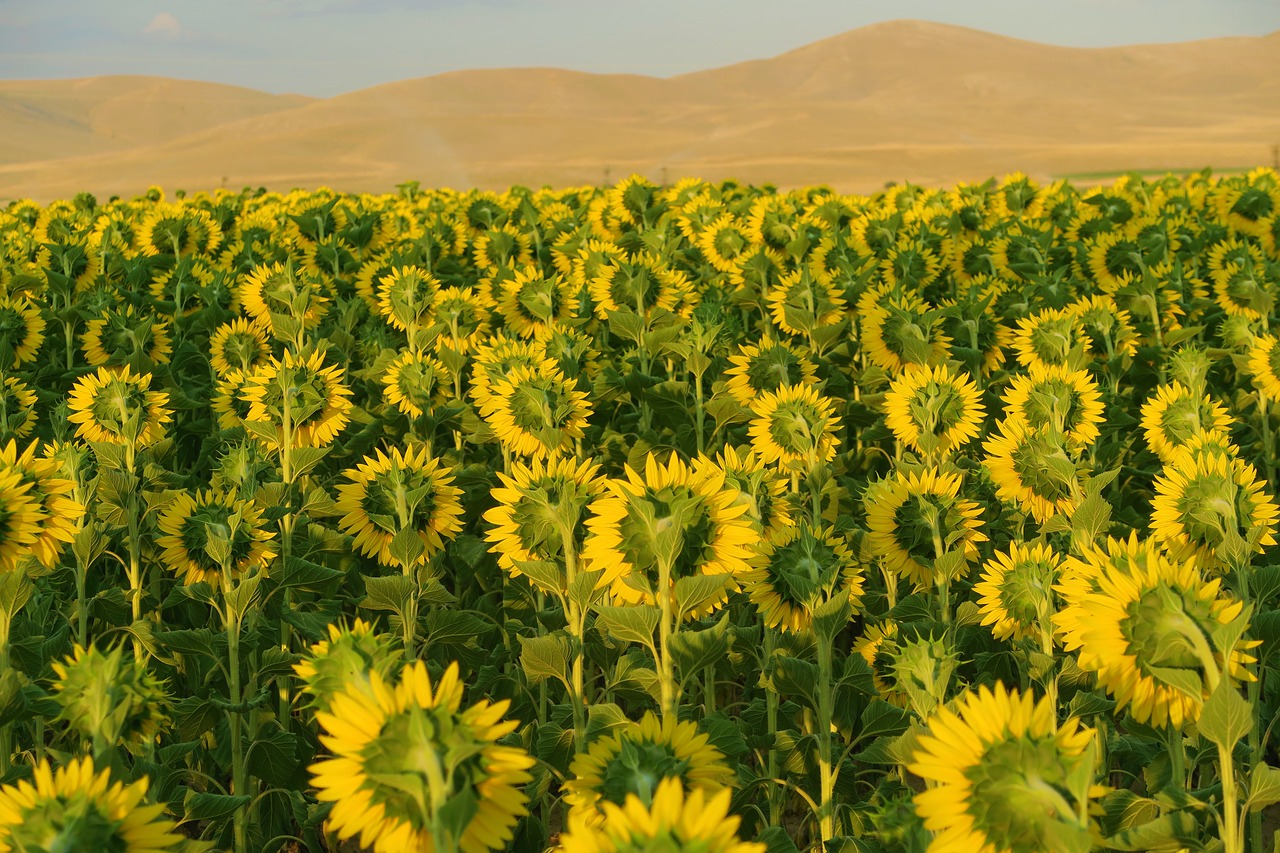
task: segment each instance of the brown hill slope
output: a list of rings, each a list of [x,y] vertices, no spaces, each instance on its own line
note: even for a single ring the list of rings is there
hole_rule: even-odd
[[[655,179],[688,174],[792,185],[823,182],[848,191],[868,191],[898,178],[934,183],[978,179],[1019,169],[1034,175],[1246,166],[1270,161],[1270,146],[1280,142],[1280,35],[1101,49],[1051,47],[947,25],[902,21],[859,29],[768,59],[665,79],[533,69],[458,72],[390,84],[280,109],[272,96],[249,92],[227,101],[222,123],[165,125],[165,111],[154,111],[158,124],[110,147],[74,151],[52,139],[37,149],[56,153],[35,161],[14,157],[0,144],[0,199],[27,195],[45,199],[79,192],[134,194],[153,183],[190,189],[250,185],[282,189],[323,184],[344,190],[385,191],[404,180],[459,187],[587,183],[638,172]]]

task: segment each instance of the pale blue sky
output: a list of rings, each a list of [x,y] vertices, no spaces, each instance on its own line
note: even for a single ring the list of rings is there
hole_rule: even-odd
[[[853,0],[392,0],[0,0],[0,79],[142,74],[227,82],[269,91],[325,96],[396,80],[467,68],[523,66],[549,66],[597,72],[625,72],[664,76],[769,56],[866,24],[897,18],[913,18],[957,24],[1031,40],[1071,46],[1101,46],[1237,35],[1263,35],[1280,29],[1280,0],[900,0],[890,3]]]

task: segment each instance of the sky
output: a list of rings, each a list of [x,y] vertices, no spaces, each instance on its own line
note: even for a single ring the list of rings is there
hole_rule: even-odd
[[[1079,47],[1178,41],[1233,35],[1264,35],[1280,29],[1280,0],[895,0],[889,3],[852,0],[203,0],[0,0],[0,79],[66,78],[118,74],[141,74],[230,83],[275,93],[289,92],[324,97],[397,80],[471,68],[546,66],[593,72],[666,76],[771,56],[858,27],[895,18],[911,18],[955,24],[1040,42]]]

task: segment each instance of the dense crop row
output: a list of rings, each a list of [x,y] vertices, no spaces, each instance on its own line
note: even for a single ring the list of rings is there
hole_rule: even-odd
[[[913,850],[1263,849],[1266,808],[1280,800],[1274,721],[1280,717],[1280,568],[1274,554],[1279,347],[1271,328],[1280,273],[1280,179],[1261,169],[1241,177],[1131,180],[1087,190],[1015,177],[938,192],[906,185],[869,197],[688,181],[662,188],[633,177],[612,188],[464,193],[404,187],[396,196],[252,193],[10,204],[0,211],[0,778],[0,851],[232,849],[678,851]]]

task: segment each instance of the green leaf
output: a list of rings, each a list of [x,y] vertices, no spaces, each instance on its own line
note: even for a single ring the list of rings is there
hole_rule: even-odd
[[[240,808],[248,805],[251,799],[249,795],[227,795],[189,791],[183,801],[184,816],[182,821],[216,821],[228,818]]]
[[[715,626],[701,631],[681,630],[671,636],[669,648],[673,659],[680,673],[681,684],[702,672],[704,668],[725,659],[730,643],[727,633],[728,615],[725,615]]]
[[[586,732],[587,741],[590,742],[599,736],[607,735],[615,729],[629,725],[630,721],[620,707],[613,703],[596,703],[588,706],[586,710],[588,716]]]
[[[596,627],[612,638],[623,642],[636,643],[652,649],[654,631],[657,627],[662,614],[656,607],[648,605],[622,606],[601,605],[596,607]]]
[[[1200,849],[1199,840],[1200,828],[1193,815],[1185,811],[1170,813],[1138,826],[1124,830],[1104,840],[1103,846],[1111,850],[1134,851],[1174,851],[1184,848]]]
[[[361,602],[361,607],[372,610],[391,611],[403,616],[417,591],[416,585],[412,579],[401,575],[394,575],[383,577],[365,577],[366,598]]]
[[[292,449],[290,453],[292,472],[295,478],[304,476],[329,454],[331,447],[298,447]]]
[[[1249,795],[1246,803],[1249,810],[1256,811],[1280,801],[1280,770],[1265,763],[1260,763],[1254,766],[1249,785]]]
[[[272,571],[272,578],[279,586],[317,592],[324,592],[333,590],[345,575],[343,572],[297,557],[290,557],[285,561],[283,566]],[[366,578],[366,589],[371,579]]]
[[[1090,494],[1081,501],[1071,518],[1071,530],[1073,553],[1083,553],[1084,546],[1092,546],[1109,530],[1112,510],[1111,505],[1099,495]]]
[[[1198,724],[1199,733],[1221,747],[1230,750],[1247,734],[1253,724],[1250,704],[1240,694],[1239,690],[1227,679],[1223,679],[1208,700],[1204,704]]]
[[[477,643],[480,637],[494,630],[494,625],[488,620],[473,612],[438,609],[432,609],[426,613],[422,620],[427,630],[427,642],[431,645],[471,646]]]
[[[246,759],[249,772],[254,776],[264,780],[270,785],[286,786],[292,782],[299,766],[297,751],[299,740],[297,735],[285,731],[274,721],[269,721],[258,730],[249,746]]]
[[[0,619],[11,620],[23,607],[29,601],[34,588],[24,572],[19,570],[0,573]]]
[[[678,579],[674,585],[675,609],[675,618],[677,622],[682,621],[685,615],[707,609],[723,600],[728,585],[732,578],[730,574],[714,575],[705,575],[700,574]]]
[[[569,686],[568,670],[572,655],[572,646],[569,638],[564,632],[558,631],[551,634],[540,636],[518,638],[521,646],[521,665],[530,684],[536,684],[548,678],[556,679]]]
[[[8,667],[0,675],[0,727],[6,726],[23,717],[27,709],[26,696],[23,687],[21,678],[15,669]]]
[[[911,717],[909,712],[880,699],[874,699],[866,706],[860,717],[861,729],[858,735],[860,740],[886,736],[896,736],[904,732],[910,723]]]
[[[392,557],[402,566],[415,566],[425,551],[425,545],[416,529],[410,527],[400,530],[393,538],[389,549]]]

